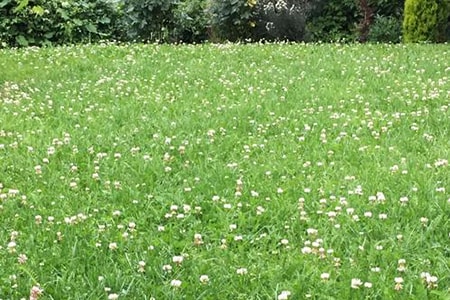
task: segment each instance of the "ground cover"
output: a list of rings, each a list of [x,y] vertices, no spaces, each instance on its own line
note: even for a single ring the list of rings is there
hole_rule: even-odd
[[[448,45],[362,45],[318,44],[224,45],[97,45],[40,49],[0,50],[0,299],[310,299],[448,299],[450,291],[450,179],[448,163],[450,144],[450,50]]]

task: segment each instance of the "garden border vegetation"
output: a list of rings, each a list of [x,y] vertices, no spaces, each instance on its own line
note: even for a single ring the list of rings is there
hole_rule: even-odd
[[[445,42],[450,40],[449,17],[449,0],[389,0],[72,0],[0,0],[0,47],[42,46],[96,42],[100,41],[186,43],[220,42],[227,41],[239,42],[260,41],[327,42],[380,42],[384,43],[413,42]]]
[[[102,41],[185,43],[219,42],[228,41],[236,42],[265,41],[322,42],[381,42],[385,43],[412,42],[448,42],[450,36],[449,17],[449,0],[335,0],[76,0],[72,1],[60,0],[0,0],[0,47],[41,46],[97,42]]]

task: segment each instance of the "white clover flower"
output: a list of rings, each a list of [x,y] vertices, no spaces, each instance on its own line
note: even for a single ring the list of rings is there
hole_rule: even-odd
[[[108,300],[115,300],[119,298],[119,295],[114,293],[108,295]]]
[[[318,234],[318,230],[313,228],[309,228],[306,230],[308,235],[316,235]]]
[[[357,278],[353,278],[351,281],[351,288],[355,289],[359,289],[362,284],[363,286],[363,283],[361,279]]]
[[[7,247],[10,253],[12,253],[16,251],[16,249],[15,249],[17,245],[15,241],[12,241],[8,243]]]
[[[180,264],[183,262],[184,258],[183,256],[174,256],[172,259],[173,263]]]
[[[248,273],[248,270],[245,268],[238,268],[236,271],[237,274],[240,275],[244,275]]]
[[[201,275],[199,279],[201,283],[205,284],[209,282],[209,277],[206,275]]]
[[[110,250],[115,250],[119,247],[118,246],[116,242],[111,242],[108,247],[109,247]]]
[[[170,272],[172,270],[172,266],[167,264],[162,266],[163,271]]]
[[[313,251],[312,250],[310,247],[306,246],[302,248],[301,251],[303,254],[309,254]]]
[[[278,295],[277,299],[280,300],[286,300],[290,297],[291,293],[290,291],[283,291]]]
[[[174,281],[173,279],[170,283],[171,286],[177,288],[181,286],[182,282],[182,281],[174,279]]]

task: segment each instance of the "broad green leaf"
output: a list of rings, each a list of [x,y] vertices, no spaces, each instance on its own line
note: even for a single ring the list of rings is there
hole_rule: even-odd
[[[82,26],[83,24],[83,22],[79,19],[73,19],[73,23],[78,26]]]
[[[0,2],[0,8],[2,8],[11,3],[12,2],[14,1],[12,0],[2,0],[4,1]]]
[[[55,34],[55,32],[48,32],[44,34],[44,38],[45,37],[48,39],[52,38]]]
[[[58,8],[60,9],[57,9],[57,11],[61,16],[64,20],[68,20],[69,18],[68,14],[67,14],[66,10],[62,9]]]
[[[32,9],[32,12],[36,14],[37,15],[42,16],[44,14],[44,10],[41,6],[37,5],[38,6],[34,6]]]
[[[28,5],[29,1],[30,0],[18,0],[18,5],[14,10],[15,13],[20,11]]]
[[[93,33],[97,33],[97,29],[96,26],[91,23],[90,23],[86,25],[85,24],[85,28],[90,32]]]
[[[24,36],[20,35],[16,37],[16,42],[21,46],[28,46],[28,44],[29,44],[27,40]]]
[[[111,20],[109,17],[104,17],[100,19],[99,22],[103,24],[110,24]]]

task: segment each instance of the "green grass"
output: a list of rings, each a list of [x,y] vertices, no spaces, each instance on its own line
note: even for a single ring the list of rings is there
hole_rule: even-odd
[[[450,299],[450,180],[448,163],[450,144],[450,70],[448,45],[255,45],[185,46],[150,45],[106,45],[0,51],[0,299],[28,298],[33,285],[44,289],[40,299],[112,299],[116,293],[120,299],[281,299],[282,291],[290,291],[290,299]],[[420,276],[424,271],[437,278],[437,286],[428,286]],[[351,279],[361,279],[361,287],[351,288]],[[175,256],[185,257],[180,266],[172,261]],[[406,260],[406,270],[398,270],[400,259]],[[402,277],[403,283],[395,290],[395,278]],[[172,280],[181,280],[181,287],[171,287]],[[209,281],[202,284],[199,276],[207,274]],[[195,241],[194,234],[201,234],[201,243]],[[243,267],[246,274],[236,274]],[[138,262],[146,263],[141,271]]]

